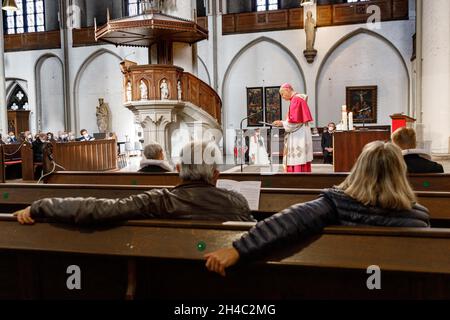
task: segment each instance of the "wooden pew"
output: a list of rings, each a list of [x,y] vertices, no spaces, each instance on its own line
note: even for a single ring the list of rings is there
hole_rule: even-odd
[[[5,183],[6,177],[6,168],[14,166],[22,166],[22,152],[23,147],[21,148],[20,142],[15,144],[4,144],[0,145],[0,181]]]
[[[47,185],[25,184],[0,184],[0,211],[9,212],[25,207],[35,201],[43,198],[52,197],[86,197],[109,198],[119,198],[141,193],[154,188],[159,188],[162,186],[117,186],[95,185]],[[254,213],[258,219],[262,219],[272,214],[280,211],[292,205],[309,201],[317,198],[322,190],[313,189],[263,188],[261,191],[259,211]],[[450,192],[423,192],[416,192],[419,203],[427,207],[429,210],[435,226],[445,226],[450,225]]]
[[[323,234],[307,241],[282,248],[263,260],[229,269],[226,279],[205,270],[203,257],[204,253],[228,246],[246,231],[249,227],[229,227],[209,222],[131,221],[121,226],[98,228],[81,228],[65,225],[41,223],[25,227],[9,218],[0,218],[0,299],[153,299],[162,300],[201,299],[205,300],[220,299],[246,300],[253,299],[289,300],[304,299],[450,299],[450,230],[421,229],[333,227],[325,229]],[[368,290],[366,283],[369,276],[366,271],[368,267],[374,265],[381,267],[381,290]],[[67,268],[74,265],[80,267],[82,290],[69,290],[66,284],[68,277]],[[207,247],[205,251],[199,250],[200,241]]]
[[[143,173],[121,172],[79,172],[61,171],[49,176],[45,182],[49,184],[94,184],[117,185],[124,185],[173,186],[179,184],[180,180],[177,173]],[[339,184],[344,181],[347,176],[347,173],[317,174],[273,174],[275,175],[252,173],[223,173],[220,178],[241,181],[262,181],[262,187],[267,188],[295,188],[318,189],[328,188]],[[415,191],[435,191],[450,192],[450,174],[418,174],[409,176],[409,180]]]
[[[117,170],[117,145],[115,139],[108,139],[106,140],[97,140],[85,142],[74,142],[62,143],[52,142],[44,151],[44,166],[47,171],[53,169],[53,161],[66,170],[75,171],[100,171]],[[58,171],[62,169],[55,166],[54,170]]]

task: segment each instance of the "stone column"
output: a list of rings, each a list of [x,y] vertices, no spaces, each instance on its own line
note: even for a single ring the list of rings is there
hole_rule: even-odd
[[[173,64],[177,66],[181,67],[187,72],[191,73],[195,75],[197,74],[195,66],[193,62],[193,58],[196,58],[196,54],[197,54],[195,46],[191,46],[188,44],[178,43],[174,43],[173,48]],[[166,5],[162,8],[162,12],[174,16],[185,19],[191,20],[195,20],[194,14],[194,10],[196,6],[193,0],[186,0],[180,1],[168,0]]]
[[[422,4],[422,8],[421,22],[418,26],[422,25],[421,36],[422,48],[422,92],[421,103],[422,119],[423,131],[424,141],[431,143],[431,151],[435,154],[449,154],[450,130],[450,18],[450,1],[446,0],[419,0]]]
[[[0,132],[4,138],[8,133],[8,122],[6,94],[5,72],[4,57],[5,59],[4,50],[4,45],[3,22],[3,12],[1,8],[1,2],[0,5],[0,46]]]

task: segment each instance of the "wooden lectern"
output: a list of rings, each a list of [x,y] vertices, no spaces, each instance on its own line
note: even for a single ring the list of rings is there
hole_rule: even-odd
[[[350,172],[352,168],[362,151],[365,145],[374,141],[389,141],[391,134],[389,130],[363,130],[359,131],[353,131],[335,132],[333,135],[333,143],[334,153],[333,157],[334,163],[334,172]]]
[[[415,119],[403,114],[395,114],[391,116],[392,122],[392,133],[396,131],[397,129],[405,127],[413,127],[411,126],[415,123],[416,119]]]

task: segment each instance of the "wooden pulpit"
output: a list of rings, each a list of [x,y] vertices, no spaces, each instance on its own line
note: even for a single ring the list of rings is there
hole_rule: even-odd
[[[407,127],[409,128],[412,127],[416,120],[416,119],[413,118],[403,114],[395,114],[391,116],[392,122],[392,133],[396,131],[396,130],[400,128]]]
[[[333,154],[334,168],[334,172],[350,172],[353,166],[360,155],[365,145],[374,141],[389,141],[391,133],[389,130],[361,130],[359,131],[353,131],[335,132],[333,135],[333,146],[334,150]]]

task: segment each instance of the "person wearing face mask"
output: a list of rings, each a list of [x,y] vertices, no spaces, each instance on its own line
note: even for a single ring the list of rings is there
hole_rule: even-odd
[[[26,142],[32,144],[33,142],[33,137],[30,131],[25,131],[24,134],[24,142]]]
[[[17,138],[16,137],[14,132],[9,132],[9,135],[7,139],[7,144],[13,144],[18,142]]]
[[[56,141],[54,137],[54,134],[52,132],[48,132],[47,135],[47,140],[48,142],[52,142]]]
[[[333,164],[333,135],[336,128],[336,127],[335,123],[331,122],[328,125],[327,130],[324,130],[322,137],[321,144],[323,152],[324,160],[324,164]]]
[[[87,133],[89,132],[85,129],[83,129],[79,132],[81,133],[81,137],[76,140],[81,141],[92,141],[96,139],[94,138]]]

